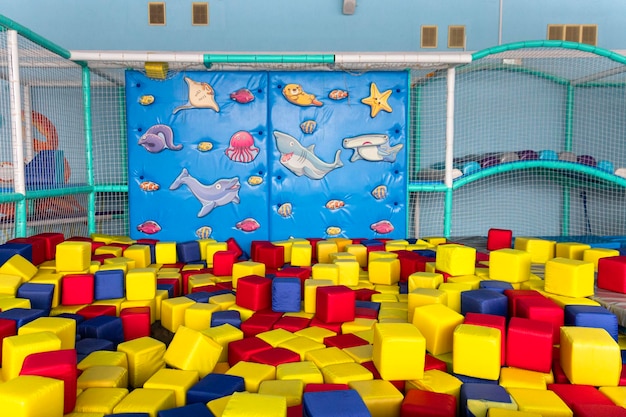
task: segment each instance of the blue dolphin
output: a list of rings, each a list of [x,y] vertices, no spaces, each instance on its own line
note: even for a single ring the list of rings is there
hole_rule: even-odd
[[[306,148],[301,145],[297,139],[289,135],[279,131],[274,131],[277,148],[281,155],[280,160],[281,164],[298,176],[304,175],[311,179],[319,180],[331,171],[335,169],[343,166],[340,157],[341,150],[337,150],[333,163],[326,163],[314,154],[314,144]]]
[[[194,196],[202,205],[202,209],[198,212],[197,217],[202,217],[210,213],[216,207],[225,205],[229,203],[239,203],[240,201],[238,193],[240,188],[239,178],[221,179],[210,185],[205,185],[201,183],[195,178],[191,176],[186,168],[183,168],[181,172],[169,187],[170,191],[178,188],[183,184],[187,185]]]

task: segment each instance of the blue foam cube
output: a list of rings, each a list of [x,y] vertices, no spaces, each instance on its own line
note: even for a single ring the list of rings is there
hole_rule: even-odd
[[[173,284],[166,284],[160,283],[162,284],[157,283],[157,290],[166,290],[168,293],[168,298],[174,298],[175,296],[174,292],[175,288],[175,285]]]
[[[378,311],[380,311],[380,302],[376,302],[361,300],[356,300],[355,303],[355,307],[367,308],[372,309]]]
[[[116,347],[112,341],[104,339],[90,338],[83,338],[75,343],[75,347],[77,354],[86,356],[91,353],[95,351],[100,351],[104,350],[111,351],[115,351]]]
[[[231,395],[235,392],[245,392],[245,381],[243,377],[233,375],[209,373],[190,388],[186,394],[186,400],[187,404],[191,404],[196,403],[205,404],[210,401],[229,395]]]
[[[240,329],[242,320],[239,311],[231,310],[226,310],[224,311],[217,311],[212,314],[210,327],[216,327],[225,324],[229,324]]]
[[[32,245],[27,243],[5,243],[0,245],[0,265],[4,264],[7,261],[13,256],[18,254],[26,259],[30,262],[32,262]]]
[[[94,277],[94,299],[97,300],[116,299],[125,297],[125,288],[124,271],[120,269],[114,269],[112,270],[100,270],[95,272]]]
[[[31,308],[43,310],[49,312],[52,307],[52,302],[55,288],[54,284],[33,283],[27,282],[20,285],[17,290],[16,297],[20,298],[29,299],[31,304]]]
[[[165,410],[162,410],[157,413],[157,417],[187,417],[191,416],[196,417],[214,417],[214,415],[208,408],[205,404],[196,403]]]
[[[77,331],[82,338],[90,338],[105,339],[110,341],[117,345],[118,344],[124,341],[124,337],[122,324],[122,320],[118,317],[102,315],[86,320],[77,326]]]
[[[194,240],[185,242],[177,243],[176,248],[178,258],[180,262],[187,263],[197,262],[201,260],[201,253],[200,249],[199,242]]]
[[[212,293],[204,291],[199,291],[197,292],[193,292],[185,295],[185,297],[189,298],[193,300],[198,303],[208,303],[208,301]]]
[[[582,305],[567,305],[564,309],[564,325],[569,326],[574,326],[598,328],[604,328],[617,342],[618,338],[618,323],[617,316],[604,307],[600,306]]]
[[[47,316],[48,311],[39,309],[14,308],[0,312],[0,318],[14,320],[18,329],[22,326],[38,318]]]
[[[371,415],[361,396],[352,388],[347,390],[322,391],[316,392],[307,392],[303,394],[302,402],[303,406],[303,417],[334,417],[338,416],[361,417],[370,417]]]
[[[486,289],[496,291],[503,294],[505,290],[510,290],[514,289],[511,283],[505,281],[493,280],[484,280],[479,282],[479,289]]]
[[[461,291],[461,314],[465,315],[469,312],[498,315],[507,317],[508,311],[508,298],[502,293],[489,289],[478,289],[478,290]]]
[[[452,375],[462,381],[463,384],[475,383],[480,384],[498,384],[498,380],[491,380],[480,378],[464,375],[455,373],[451,373]]]
[[[294,278],[287,277],[283,278],[274,278],[272,281],[272,310],[275,312],[299,312],[301,309],[301,282],[299,278]]]
[[[512,403],[512,400],[505,388],[497,384],[469,383],[465,383],[461,385],[460,396],[460,400],[459,407],[461,411],[461,416],[470,417],[474,417],[474,414],[468,410],[467,405],[468,400],[480,400],[504,403]]]

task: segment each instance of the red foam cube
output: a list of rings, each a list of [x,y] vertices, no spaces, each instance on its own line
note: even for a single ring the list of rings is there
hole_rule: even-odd
[[[416,272],[425,272],[426,263],[429,261],[425,257],[415,252],[411,251],[404,250],[396,251],[398,258],[400,262],[400,281],[403,282],[407,281],[410,275]]]
[[[230,238],[226,240],[227,246],[227,250],[235,252],[236,256],[238,260],[244,253],[242,249],[235,239],[231,237],[232,238]]]
[[[545,298],[542,294],[537,291],[533,290],[512,290],[508,289],[504,291],[504,295],[507,296],[508,302],[508,316],[511,317],[517,316],[517,304],[519,300],[524,297],[536,297]]]
[[[433,369],[435,369],[439,370],[443,372],[447,372],[447,363],[439,359],[427,353],[425,355],[425,364],[424,369],[425,371]]]
[[[61,243],[65,240],[63,233],[49,232],[47,233],[40,233],[31,237],[38,238],[42,238],[45,242],[45,256],[46,260],[51,260],[55,259],[56,255],[56,246]]]
[[[89,319],[104,315],[116,317],[117,315],[117,311],[116,306],[112,305],[88,305],[75,312],[80,315],[86,319]]]
[[[0,318],[0,363],[2,363],[2,349],[3,339],[6,337],[17,335],[17,321],[10,319]]]
[[[120,318],[122,322],[123,333],[125,342],[142,337],[147,337],[151,336],[151,314],[150,307],[146,306],[140,306],[138,307],[130,307],[122,309],[120,313]]]
[[[232,275],[233,266],[237,261],[238,257],[236,251],[225,250],[227,251],[219,251],[214,254],[213,259],[213,274],[216,276],[228,276]]]
[[[378,317],[378,311],[374,309],[365,307],[356,307],[355,310],[355,317],[358,318],[377,319]]]
[[[33,375],[58,379],[64,381],[64,414],[70,413],[74,408],[76,404],[77,382],[77,355],[75,349],[66,349],[53,351],[34,353],[29,355],[25,358],[19,375]]]
[[[354,321],[355,315],[355,308],[356,296],[353,290],[343,285],[335,285],[331,286],[321,286],[316,289],[316,308],[315,317],[323,322],[330,323],[338,323]]]
[[[487,239],[487,243],[486,248],[490,251],[512,247],[512,236],[513,234],[511,230],[503,229],[491,228],[488,232]]]
[[[518,300],[516,313],[518,317],[533,319],[546,322],[552,324],[552,343],[557,346],[560,342],[560,327],[564,325],[564,310],[552,300],[545,297],[524,297]]]
[[[540,372],[547,373],[551,371],[553,359],[552,355],[553,351],[553,333],[552,324],[544,321],[516,317],[512,317],[509,323],[507,334],[506,357],[506,364],[510,367],[515,367]]]
[[[250,361],[253,362],[275,366],[285,363],[300,362],[300,354],[285,348],[277,347],[272,347],[272,348],[260,351],[255,353],[250,357]]]
[[[267,309],[271,309],[272,303],[272,279],[256,275],[250,275],[240,278],[237,282],[236,303],[237,305],[254,311],[258,311]]]
[[[281,316],[281,313],[265,312],[256,312],[249,318],[241,323],[241,327],[240,328],[244,335],[244,337],[249,337],[257,335],[257,334],[271,330],[275,324]]]
[[[329,336],[324,339],[323,343],[328,347],[336,347],[342,349],[352,347],[361,346],[369,344],[369,342],[362,338],[352,333],[347,333],[345,334],[340,334],[333,336]]]
[[[456,417],[457,404],[456,397],[450,394],[433,392],[414,389],[410,389],[406,394],[401,404],[400,417]]]
[[[69,274],[62,277],[61,286],[61,304],[65,306],[87,304],[91,304],[94,300],[94,274]]]
[[[598,288],[620,293],[626,293],[626,256],[616,256],[612,257],[600,258],[598,261],[597,284]]]
[[[309,325],[311,320],[307,318],[303,317],[289,316],[283,316],[274,323],[272,327],[274,329],[283,329],[293,333],[306,328],[310,326]]]
[[[233,341],[228,344],[228,362],[231,367],[240,361],[244,361],[248,362],[253,355],[262,351],[272,349],[272,346],[268,343],[261,339],[256,337],[245,337],[242,339]]]
[[[47,244],[45,239],[32,236],[31,237],[17,238],[12,239],[6,242],[9,243],[23,243],[30,244],[32,253],[32,261],[33,265],[37,266],[46,261],[46,250]]]
[[[596,417],[600,416],[605,417],[626,417],[626,409],[620,406],[616,405],[586,404],[575,404],[572,409],[575,417]]]
[[[281,268],[284,264],[284,247],[282,246],[270,244],[271,245],[262,245],[258,247],[256,255],[257,255],[257,262],[264,263],[267,269],[276,269]]]
[[[494,328],[500,330],[501,338],[501,365],[505,365],[506,349],[506,318],[503,316],[491,314],[468,312],[465,317],[464,324],[471,324]]]
[[[328,391],[345,390],[349,390],[350,388],[348,384],[334,383],[308,383],[304,388],[303,392],[319,392]]]
[[[364,288],[358,288],[360,289],[354,290],[356,300],[363,301],[371,301],[371,296],[375,294],[379,294],[381,292],[372,289]]]
[[[266,246],[274,246],[271,242],[264,240],[253,240],[250,245],[250,252],[251,250],[250,256],[251,260],[255,262],[260,262],[259,257],[259,248]]]
[[[610,399],[595,387],[589,385],[567,384],[554,384],[547,384],[547,389],[556,393],[570,409],[577,405],[587,404],[608,405],[614,405],[611,399]]]

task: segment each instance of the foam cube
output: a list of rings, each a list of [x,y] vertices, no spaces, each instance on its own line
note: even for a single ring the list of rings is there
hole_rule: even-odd
[[[306,242],[296,242],[292,244],[291,255],[291,259],[290,264],[293,266],[303,267],[307,267],[311,265],[312,259],[312,247],[310,243]]]
[[[305,385],[310,384],[319,384],[323,383],[323,376],[319,368],[311,361],[303,361],[297,362],[279,364],[276,368],[276,380],[301,380]]]
[[[373,380],[373,373],[361,364],[353,362],[347,362],[345,363],[331,364],[321,368],[321,371],[324,377],[324,382],[328,384],[347,384],[356,381],[368,381]]]
[[[275,367],[279,365],[284,363],[297,362],[301,359],[299,354],[291,350],[281,347],[274,347],[251,355],[250,360],[252,362],[264,364],[271,365]]]
[[[75,413],[100,413],[101,416],[104,413],[111,414],[114,408],[128,393],[128,389],[124,388],[108,388],[95,387],[91,388],[88,388],[81,392],[76,401]]]
[[[175,333],[180,325],[184,324],[185,310],[196,303],[194,301],[184,296],[182,297],[177,297],[164,300],[161,304],[161,323],[163,327],[171,332]]]
[[[150,336],[151,332],[151,309],[147,305],[142,307],[127,307],[122,309],[119,316],[121,320],[123,329],[124,339],[126,341],[146,336]]]
[[[425,337],[426,350],[433,355],[440,355],[446,353],[452,352],[453,344],[453,334],[456,327],[464,321],[464,317],[445,305],[441,304],[432,304],[419,307],[415,309],[412,323],[421,333]]]
[[[564,312],[563,308],[559,307],[555,302],[544,297],[534,297],[522,297],[517,301],[516,314],[519,317],[534,319],[551,323],[553,327],[553,344],[558,344],[560,335],[559,330],[564,323]]]
[[[406,381],[405,388],[405,393],[412,389],[417,389],[452,395],[456,398],[458,398],[460,393],[460,389],[463,383],[460,379],[450,374],[446,370],[445,362],[444,365],[441,369],[427,369],[428,366],[425,367],[424,378],[417,380]],[[433,359],[435,358],[429,355]]]
[[[503,367],[501,370],[500,377],[498,383],[501,386],[507,389],[513,387],[520,388],[546,389],[547,384],[547,380],[551,373],[543,373],[526,369],[511,367]]]
[[[422,288],[437,289],[439,285],[444,282],[443,275],[439,273],[427,272],[414,272],[408,276],[408,291],[409,293],[418,288]]]
[[[402,380],[419,379],[423,377],[425,358],[426,342],[424,337],[420,331],[413,325],[408,323],[379,323],[374,328],[373,351],[373,361],[382,378],[388,380]]]
[[[0,267],[0,274],[11,275],[15,275],[21,277],[24,282],[28,281],[37,274],[37,267],[32,264],[29,260],[18,254],[11,257],[3,263]]]
[[[76,333],[76,321],[70,318],[54,317],[40,317],[30,322],[25,324],[18,329],[18,335],[31,334],[41,332],[50,332],[56,335],[61,341],[61,349],[75,349]]]
[[[213,371],[223,349],[222,345],[198,331],[183,326],[179,326],[163,357],[166,364],[173,368],[184,370],[196,370],[201,378]]]
[[[615,405],[591,404],[574,404],[572,408],[573,413],[577,417],[593,417],[597,416],[610,417],[626,417],[626,410],[622,407]]]
[[[619,385],[622,363],[619,345],[606,330],[598,328],[568,327],[563,326],[560,330],[561,335],[560,356],[560,363],[569,381],[574,384],[598,386],[615,386]]]
[[[531,256],[529,252],[517,249],[506,248],[492,251],[489,257],[489,279],[498,280],[511,283],[518,283],[526,281],[530,278]]]
[[[237,252],[230,250],[225,251],[220,251],[216,252],[213,256],[213,274],[216,276],[232,276],[233,266],[236,262],[238,257]]]
[[[461,293],[461,314],[465,315],[470,312],[477,313],[507,316],[508,310],[508,298],[503,294],[496,291],[485,289],[478,289],[476,290],[465,291]]]
[[[116,300],[106,300],[102,302],[112,303],[110,304],[96,304],[88,305],[84,307],[79,310],[77,310],[76,314],[81,316],[85,319],[89,319],[97,317],[102,315],[106,315],[114,317],[117,315],[118,307],[122,304],[122,299],[118,299]]]
[[[223,411],[222,417],[237,417],[250,415],[254,415],[260,417],[281,417],[287,415],[287,401],[285,397],[273,395],[266,395],[255,393],[242,393],[236,392],[231,397]]]
[[[200,247],[198,241],[192,241],[180,242],[176,244],[176,249],[177,259],[181,262],[186,263],[190,263],[202,260],[201,259],[201,254]]]
[[[0,407],[4,415],[15,417],[37,417],[41,416],[52,417],[62,417],[64,414],[64,406],[63,402],[64,396],[64,384],[62,380],[38,376],[28,375],[20,376],[0,384]]]
[[[233,366],[240,361],[249,361],[252,355],[261,351],[267,350],[272,348],[271,345],[263,340],[256,337],[245,337],[242,339],[233,341],[228,344],[228,361],[231,366]]]
[[[476,249],[471,247],[457,244],[447,244],[443,245],[439,245],[437,248],[435,265],[437,270],[441,271],[453,276],[466,275],[470,275],[474,274],[476,258]]]
[[[249,275],[238,280],[236,296],[237,305],[255,311],[270,309],[272,305],[272,280],[262,276]]]
[[[119,317],[105,316],[98,316],[91,319],[85,320],[77,326],[77,332],[81,337],[90,338],[96,338],[110,340],[115,344],[120,343],[124,340],[124,336],[122,322]]]
[[[512,231],[505,229],[492,228],[488,230],[486,249],[490,251],[494,251],[500,249],[511,248],[512,244]]]
[[[597,285],[599,288],[621,293],[626,293],[626,256],[619,256],[613,257],[602,258],[598,260]]]
[[[334,285],[338,285],[339,281],[339,267],[334,263],[318,263],[312,266],[311,273],[311,278],[318,280],[327,280],[331,281]]]
[[[126,275],[125,283],[126,289],[126,297],[128,301],[143,300],[154,298],[156,294],[157,279],[156,268],[136,268],[129,271]]]
[[[283,397],[286,399],[287,407],[297,406],[301,405],[301,400],[303,392],[304,384],[302,380],[269,380],[267,381],[263,381],[260,385],[258,393],[262,395],[273,395]]]
[[[45,243],[45,260],[51,260],[55,259],[56,253],[56,246],[65,240],[64,235],[58,232],[48,232],[46,233],[41,233],[31,236],[30,238],[42,239]]]
[[[588,262],[592,262],[594,265],[594,270],[597,271],[598,269],[598,263],[600,259],[607,257],[619,256],[620,252],[616,249],[604,248],[591,248],[584,251],[582,260]]]
[[[159,241],[155,245],[155,259],[157,264],[174,264],[178,261],[177,257],[176,242]]]
[[[83,370],[77,380],[77,388],[83,390],[91,388],[122,388],[126,389],[128,386],[128,372],[127,368],[121,366],[105,365],[96,365]]]
[[[146,412],[152,417],[156,417],[159,411],[164,410],[168,410],[176,407],[175,391],[168,389],[135,388],[127,395],[114,407],[113,412],[115,414]]]
[[[586,297],[594,295],[594,282],[595,278],[594,271],[594,267],[592,263],[579,260],[563,258],[557,257],[546,262],[545,271],[545,284],[544,288],[546,292],[571,297]]]
[[[19,243],[26,244],[30,246],[30,252],[31,256],[30,258],[26,257],[28,259],[36,266],[46,261],[46,243],[44,239],[38,238],[32,236],[30,237],[16,238],[8,240],[7,243]]]
[[[176,407],[181,407],[186,405],[186,393],[192,386],[198,382],[198,372],[191,370],[169,369],[165,368],[159,370],[144,383],[143,388],[170,390],[174,391],[175,397]]]
[[[494,328],[499,330],[501,335],[501,365],[505,365],[506,349],[506,317],[497,315],[484,314],[478,313],[466,313],[464,323],[467,324],[480,325]]]
[[[325,348],[324,344],[316,341],[304,336],[297,336],[293,338],[280,343],[278,346],[279,347],[287,349],[300,355],[300,360],[305,360],[309,352]]]
[[[51,310],[53,302],[53,298],[55,290],[55,284],[50,284],[26,282],[20,285],[16,293],[16,297],[30,300],[31,306],[33,308],[47,311]]]
[[[259,247],[257,252],[257,256],[254,260],[265,264],[266,268],[273,269],[277,269],[283,266],[285,256],[284,251],[285,247],[271,244],[263,245]]]
[[[232,375],[210,373],[202,378],[186,391],[186,404],[200,403],[205,404],[213,400],[223,397],[231,395],[236,392],[243,392],[245,389],[245,382],[243,377]]]
[[[550,372],[552,365],[552,327],[550,323],[525,318],[513,317],[510,320],[507,332],[506,361],[507,365],[511,367],[516,367],[544,373]],[[534,352],[530,356],[528,352]]]
[[[591,248],[591,246],[587,244],[576,242],[557,242],[555,252],[555,257],[559,258],[563,258],[575,260],[583,260],[584,251]]]
[[[453,337],[453,369],[454,373],[482,379],[495,380],[499,378],[501,358],[501,337],[498,329],[475,325],[467,324],[461,324],[454,330]]]
[[[23,278],[17,275],[5,274],[0,274],[0,294],[5,295],[11,296],[15,296],[19,287],[23,284]]]
[[[253,393],[256,393],[262,381],[275,379],[276,367],[269,365],[243,361],[239,361],[226,372],[227,375],[239,376],[244,378],[246,391]]]
[[[457,398],[453,395],[443,393],[433,392],[415,389],[407,390],[404,400],[401,405],[400,417],[407,417],[421,416],[425,417],[457,417]]]
[[[531,257],[531,263],[545,264],[550,259],[555,258],[556,241],[530,237],[516,237],[514,243],[514,249],[525,251],[530,253]]]
[[[306,416],[315,417],[326,417],[343,415],[353,417],[369,417],[371,414],[365,403],[359,394],[354,390],[350,389],[342,390],[311,392],[304,392],[302,401],[304,412]]]
[[[358,285],[359,278],[360,272],[360,265],[356,259],[338,259],[333,262],[339,268],[339,276],[338,283],[339,285],[354,286]]]
[[[384,380],[376,379],[378,380],[369,380],[349,382],[350,388],[355,390],[363,400],[367,407],[372,417],[378,417],[399,416],[404,396],[391,382]]]
[[[556,393],[572,410],[575,405],[589,404],[614,405],[614,403],[609,398],[596,388],[588,385],[564,384],[548,384],[547,388]]]
[[[121,343],[117,346],[117,351],[125,353],[128,361],[129,379],[129,386],[133,388],[141,387],[149,377],[166,365],[163,357],[166,351],[166,345],[160,341],[150,337],[144,337]]]
[[[61,349],[61,341],[59,337],[52,333],[46,331],[34,333],[5,337],[2,346],[2,376],[4,381],[8,381],[18,376],[24,361],[30,355],[36,353],[53,351]]]
[[[297,312],[301,310],[301,281],[297,278],[277,278],[279,277],[273,279],[271,285],[272,285],[271,292],[272,302],[271,307],[273,311],[280,312]]]
[[[94,300],[94,276],[91,274],[69,274],[63,276],[61,290],[61,304],[65,306],[71,306],[87,304],[91,304]]]
[[[569,326],[574,326],[598,328],[603,328],[609,333],[614,340],[618,341],[618,323],[617,316],[604,307],[600,306],[574,305],[569,305],[564,307],[564,325]]]
[[[519,411],[524,411],[537,413],[543,416],[560,416],[567,417],[573,415],[571,410],[555,392],[549,390],[545,390],[524,388],[511,388],[507,390],[518,406]]]
[[[218,359],[218,362],[228,362],[228,347],[230,343],[243,339],[243,332],[239,329],[227,323],[221,325],[202,330],[202,334],[210,338],[222,346],[222,351]]]
[[[317,299],[316,301],[318,287],[327,286],[331,286],[335,284],[330,280],[322,280],[312,278],[308,279],[304,282],[304,313],[315,313],[316,309]]]
[[[257,262],[249,261],[241,261],[243,262],[238,262],[233,265],[232,278],[232,283],[233,289],[237,289],[238,284],[238,280],[243,277],[250,276],[257,276],[264,277],[266,268],[265,264]]]
[[[123,270],[117,269],[110,270],[100,270],[95,272],[94,277],[94,300],[102,300],[120,298],[125,297],[125,287],[124,274]]]
[[[503,387],[495,384],[477,383],[466,383],[461,386],[460,393],[460,403],[461,415],[468,417],[473,416],[479,416],[486,415],[488,409],[492,409],[496,408],[501,409],[516,410],[517,406],[512,400],[510,396]]]
[[[371,256],[368,265],[368,278],[370,282],[375,284],[392,285],[400,281],[400,260],[396,258],[384,258],[372,259]]]
[[[324,322],[329,323],[339,323],[349,321],[353,321],[355,317],[355,302],[356,300],[354,291],[347,287],[342,285],[324,286],[317,288],[316,298],[315,317]]]
[[[56,270],[59,272],[82,272],[90,268],[91,256],[91,245],[89,242],[71,241],[65,241],[56,245],[56,255],[55,260]]]

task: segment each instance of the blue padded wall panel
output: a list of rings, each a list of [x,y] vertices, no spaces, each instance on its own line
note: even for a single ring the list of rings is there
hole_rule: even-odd
[[[149,237],[164,241],[184,241],[210,237],[222,242],[233,236],[245,248],[251,240],[267,238],[269,228],[266,204],[268,191],[267,182],[267,72],[182,72],[162,80],[151,79],[137,71],[128,71],[126,76],[129,171],[129,196],[131,237],[136,239]]]
[[[358,74],[339,72],[279,72],[270,74],[269,84],[270,148],[269,156],[272,175],[270,202],[271,241],[294,237],[406,238],[406,197],[408,81],[406,72],[369,72]]]

